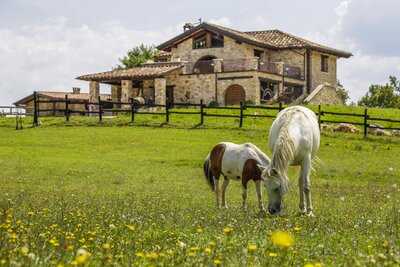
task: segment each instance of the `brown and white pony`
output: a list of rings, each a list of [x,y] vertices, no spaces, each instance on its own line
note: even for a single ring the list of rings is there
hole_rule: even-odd
[[[230,180],[241,180],[243,192],[242,191],[243,204],[243,208],[246,208],[247,188],[248,181],[253,180],[256,185],[256,189],[259,207],[262,212],[264,208],[262,201],[261,182],[262,182],[261,171],[259,166],[268,167],[270,163],[270,159],[257,147],[250,143],[240,144],[236,144],[228,142],[222,142],[213,147],[213,148],[206,158],[204,164],[204,174],[211,188],[216,194],[217,207],[227,207],[225,196],[226,190]],[[219,184],[219,179],[221,175],[224,177],[224,178],[221,190]],[[220,203],[220,189],[222,194],[221,195],[222,200]]]

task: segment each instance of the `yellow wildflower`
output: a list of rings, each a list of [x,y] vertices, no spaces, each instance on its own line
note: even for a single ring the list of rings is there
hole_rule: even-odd
[[[314,267],[314,264],[310,263],[307,263],[303,266],[306,267]]]
[[[27,255],[29,251],[28,247],[24,246],[25,247],[21,247],[21,249],[20,249],[22,254],[25,255]]]
[[[316,263],[315,262],[314,267],[322,267],[322,264],[320,263]]]
[[[107,249],[106,250],[111,248],[110,244],[109,243],[105,243],[102,245],[103,249]]]
[[[274,231],[276,232],[272,233],[271,238],[273,244],[278,246],[282,248],[288,248],[292,246],[294,242],[293,238],[288,232],[280,231]]]
[[[229,227],[225,227],[223,230],[223,232],[225,235],[229,235],[233,232],[233,228],[228,226]]]
[[[276,257],[279,255],[277,253],[271,252],[267,255],[269,256],[272,257]]]
[[[222,262],[221,260],[217,259],[216,260],[215,258],[214,263],[216,266],[221,266]]]
[[[294,230],[297,232],[299,232],[301,229],[301,227],[297,226],[295,228],[294,226]]]
[[[83,248],[81,248],[77,250],[76,256],[75,260],[78,265],[82,265],[86,263],[91,255],[88,251]]]
[[[59,243],[56,238],[51,238],[53,239],[49,240],[49,243],[55,247],[58,247],[59,245]]]
[[[150,259],[151,260],[155,260],[160,256],[155,252],[149,252],[151,253],[146,253],[146,258]]]
[[[203,231],[203,229],[199,227],[199,228],[196,229],[197,234],[198,233],[202,233]]]
[[[211,254],[211,249],[207,247],[207,248],[204,249],[204,252],[207,254]]]
[[[253,244],[249,244],[247,249],[249,253],[255,252],[257,249],[257,245]]]
[[[126,225],[126,226],[129,230],[134,231],[135,229],[136,228],[132,225]]]
[[[216,245],[217,244],[213,241],[211,241],[208,243],[209,247],[214,248]]]
[[[138,252],[134,254],[138,257],[142,257],[141,258],[145,257],[144,253],[142,252]]]

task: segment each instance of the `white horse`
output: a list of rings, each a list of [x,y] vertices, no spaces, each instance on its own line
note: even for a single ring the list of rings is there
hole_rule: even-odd
[[[301,106],[294,106],[285,109],[278,114],[271,127],[269,134],[269,146],[273,153],[271,163],[268,167],[263,166],[259,166],[262,171],[262,175],[269,198],[268,209],[269,213],[274,214],[278,214],[281,212],[283,195],[288,191],[288,186],[289,180],[287,174],[288,165],[297,166],[301,166],[301,169],[298,182],[299,184],[300,202],[299,207],[301,214],[313,215],[312,208],[310,188],[310,171],[312,167],[312,160],[315,156],[320,144],[320,132],[317,118],[313,111]]]
[[[226,190],[230,180],[241,180],[242,184],[242,188],[243,208],[246,209],[247,189],[247,184],[249,180],[253,180],[256,185],[256,189],[260,211],[264,211],[262,200],[261,183],[261,171],[258,166],[265,168],[269,165],[270,159],[256,146],[250,143],[240,144],[241,145],[228,142],[223,142],[216,145],[207,156],[204,163],[204,174],[211,188],[216,194],[217,207],[221,207],[220,200],[220,193],[219,178],[222,173],[224,180],[222,186],[222,206],[227,208],[225,196]]]

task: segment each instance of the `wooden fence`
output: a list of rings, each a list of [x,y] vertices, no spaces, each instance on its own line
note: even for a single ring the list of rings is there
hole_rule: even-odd
[[[278,112],[284,109],[282,102],[275,106],[253,105],[248,105],[241,102],[239,107],[214,107],[206,106],[201,99],[200,104],[180,103],[174,103],[171,105],[147,104],[138,104],[131,99],[130,102],[118,102],[102,101],[99,96],[98,102],[93,103],[86,101],[69,99],[67,94],[64,99],[48,100],[40,100],[36,92],[34,92],[33,119],[33,126],[39,126],[39,117],[42,117],[41,112],[52,112],[49,114],[61,113],[65,120],[69,122],[71,114],[92,115],[98,116],[99,122],[103,122],[103,117],[105,113],[110,113],[114,114],[123,113],[127,113],[131,115],[131,122],[134,122],[136,116],[147,115],[156,115],[165,116],[165,122],[169,123],[171,114],[190,115],[199,115],[199,125],[203,125],[205,117],[235,118],[239,119],[239,127],[243,127],[243,123],[246,118],[275,118],[277,114],[248,114],[244,111],[253,109],[264,110],[274,110]],[[370,122],[381,121],[381,122],[400,123],[400,120],[374,117],[371,117],[368,113],[368,109],[364,109],[364,113],[354,113],[334,112],[323,110],[320,104],[316,113],[320,127],[322,123],[331,123],[335,124],[342,123],[346,123],[361,126],[363,130],[364,137],[367,137],[369,128],[376,128],[390,130],[400,130],[400,127],[384,127],[370,124]],[[342,120],[332,120],[324,119],[324,115],[334,115],[340,117],[345,117],[362,118],[362,122],[358,122]],[[40,103],[64,103],[64,109],[39,109]],[[210,110],[234,110],[238,112],[237,114],[222,114],[214,113]],[[85,110],[74,110],[69,108],[71,104],[78,104],[85,105]],[[191,107],[194,111],[178,111],[174,109],[177,107]],[[107,109],[103,107],[106,104],[111,104],[114,106],[125,106],[125,108],[117,108]],[[151,111],[149,108],[159,108],[161,109]]]

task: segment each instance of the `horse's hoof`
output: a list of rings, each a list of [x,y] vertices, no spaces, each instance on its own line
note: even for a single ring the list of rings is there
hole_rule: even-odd
[[[311,218],[315,217],[314,213],[311,211],[307,212],[306,215],[307,217],[311,217]]]
[[[226,205],[223,206],[224,209],[228,209],[228,206]]]

